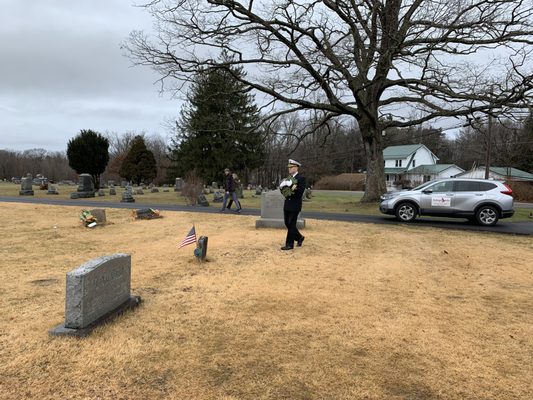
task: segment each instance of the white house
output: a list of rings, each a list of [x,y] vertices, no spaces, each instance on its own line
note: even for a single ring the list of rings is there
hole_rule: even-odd
[[[465,171],[463,169],[453,164],[437,164],[439,158],[434,154],[423,144],[417,144],[413,145],[390,146],[383,150],[383,154],[385,165],[386,184],[388,190],[396,190],[405,187],[413,187],[427,181],[435,179],[452,177]]]
[[[500,180],[528,181],[533,181],[533,174],[515,168],[509,167],[489,167],[489,179]],[[458,176],[462,178],[485,178],[485,166],[481,166],[474,169],[464,172],[460,173]]]

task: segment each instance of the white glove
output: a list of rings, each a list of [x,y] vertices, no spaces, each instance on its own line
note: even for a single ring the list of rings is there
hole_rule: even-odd
[[[286,186],[288,187],[292,185],[292,184],[291,180],[285,179],[280,183],[279,189],[280,188],[282,188]]]

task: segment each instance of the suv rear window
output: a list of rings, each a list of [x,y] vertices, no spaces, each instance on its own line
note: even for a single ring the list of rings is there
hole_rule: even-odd
[[[455,192],[476,191],[487,191],[496,188],[497,186],[496,184],[488,182],[468,181],[455,181]]]

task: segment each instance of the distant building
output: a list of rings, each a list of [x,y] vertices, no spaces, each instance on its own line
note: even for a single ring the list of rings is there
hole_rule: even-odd
[[[397,190],[408,187],[414,187],[424,182],[435,179],[452,177],[465,171],[454,164],[437,164],[439,158],[433,153],[423,144],[416,144],[414,145],[390,146],[383,150],[383,154],[385,165],[386,184],[388,190]]]
[[[509,167],[489,167],[489,179],[500,180],[527,181],[533,181],[533,174],[515,168]],[[466,178],[485,178],[485,166],[481,166],[471,170],[460,173],[457,177]]]

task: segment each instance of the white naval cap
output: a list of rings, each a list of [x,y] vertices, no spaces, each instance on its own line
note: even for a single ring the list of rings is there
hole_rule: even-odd
[[[289,167],[295,166],[300,167],[301,165],[302,164],[297,161],[292,159],[289,159],[288,163],[288,167]]]

